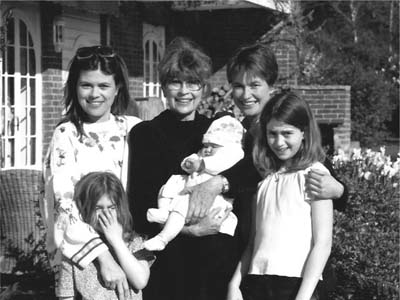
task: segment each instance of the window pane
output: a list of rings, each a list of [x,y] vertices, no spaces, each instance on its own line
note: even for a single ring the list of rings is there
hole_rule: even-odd
[[[156,62],[157,60],[157,46],[155,42],[151,43],[153,44],[153,50],[152,48],[153,54],[153,62]]]
[[[28,31],[29,45],[31,47],[33,47],[33,43],[32,38],[30,33]]]
[[[30,111],[30,134],[32,135],[36,135],[36,110],[35,108],[31,108]]]
[[[4,136],[5,135],[6,125],[6,119],[9,117],[5,115],[6,111],[5,107],[2,107],[1,110],[1,117],[0,122],[1,120],[1,127],[0,125],[1,130],[0,132],[1,136]]]
[[[4,168],[5,166],[5,140],[3,139],[1,139],[1,168]]]
[[[2,79],[2,84],[1,82],[2,89],[1,102],[2,106],[5,106],[6,105],[5,96],[5,77],[0,78]]]
[[[150,80],[150,66],[148,62],[145,62],[145,75],[144,73],[145,78],[145,82],[149,82]]]
[[[27,91],[27,79],[25,78],[21,78],[21,88],[20,92],[21,98],[21,104],[25,106],[29,103],[28,102],[27,96],[28,98]]]
[[[8,136],[14,136],[15,134],[15,118],[14,107],[11,107],[9,110],[9,117],[7,121],[8,121],[7,125],[8,131]]]
[[[21,117],[20,122],[19,128],[20,130],[22,129],[23,134],[27,136],[29,133],[29,125],[31,125],[27,122],[29,122],[28,117],[28,108],[25,108],[24,111],[24,115]]]
[[[20,67],[21,75],[26,75],[27,73],[27,49],[25,48],[20,48]]]
[[[27,29],[25,25],[25,23],[20,20],[19,25],[20,23],[20,45],[23,46],[27,46]]]
[[[10,164],[11,167],[14,166],[15,156],[14,158],[15,148],[15,142],[13,138],[12,138],[8,140],[10,151],[8,157]]]
[[[157,63],[153,63],[153,70],[152,75],[153,79],[152,77],[152,82],[156,82],[155,83],[157,82],[156,78],[157,74]]]
[[[144,60],[147,61],[149,60],[149,52],[150,52],[149,48],[149,44],[148,40],[145,44],[145,47]]]
[[[24,138],[26,139],[23,139],[24,143],[22,148],[20,150],[20,155],[21,153],[20,159],[21,159],[20,163],[24,164],[22,165],[27,165],[28,163],[28,138]]]
[[[10,77],[8,79],[8,88],[7,93],[8,97],[7,99],[9,103],[9,105],[14,105],[15,101],[14,100],[14,78]]]
[[[31,138],[30,141],[30,149],[31,165],[34,165],[36,162],[36,138]]]
[[[35,55],[34,49],[29,49],[29,73],[32,77],[33,76],[36,74],[36,70]]]
[[[7,73],[11,74],[14,74],[15,72],[15,66],[14,51],[14,47],[10,46],[11,47],[7,47],[7,69],[3,71],[9,72]]]
[[[7,44],[14,44],[14,18],[11,18],[8,23],[7,26]]]
[[[4,73],[6,70],[5,68],[6,64],[6,48],[4,48],[4,51],[1,51],[2,57],[2,69]]]
[[[36,89],[35,83],[35,79],[30,79],[30,105],[32,106],[36,105],[36,92],[35,87]]]

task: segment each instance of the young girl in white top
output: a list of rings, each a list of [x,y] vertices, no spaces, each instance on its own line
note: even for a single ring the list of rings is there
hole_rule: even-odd
[[[150,251],[143,249],[143,239],[132,230],[132,218],[129,210],[127,198],[121,181],[112,172],[91,172],[81,178],[75,186],[74,197],[75,202],[83,221],[96,231],[111,250],[115,259],[121,267],[125,274],[129,285],[129,292],[122,296],[108,284],[101,281],[100,272],[93,261],[87,267],[83,269],[65,256],[62,261],[59,280],[56,293],[59,298],[65,300],[74,299],[76,295],[81,295],[83,300],[115,300],[119,299],[142,300],[141,290],[146,286],[150,273],[149,267],[155,258]]]
[[[260,182],[253,208],[252,231],[250,241],[233,276],[228,289],[228,300],[248,299],[279,300],[299,300],[322,299],[316,288],[322,278],[322,272],[330,253],[332,240],[333,210],[331,200],[311,201],[311,196],[305,192],[305,176],[311,168],[329,172],[323,165],[324,155],[320,140],[320,134],[315,120],[307,103],[294,93],[287,91],[276,94],[271,98],[264,108],[259,118],[257,136],[253,153],[253,159],[264,179]]]

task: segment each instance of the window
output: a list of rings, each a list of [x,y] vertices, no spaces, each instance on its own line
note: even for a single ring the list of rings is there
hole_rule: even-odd
[[[143,34],[144,68],[143,97],[157,97],[162,98],[161,86],[159,82],[158,72],[157,68],[164,51],[165,38],[164,37],[164,27],[160,26],[157,27],[146,23],[143,26]]]
[[[2,52],[1,81],[1,101],[0,105],[1,119],[0,129],[1,139],[1,168],[27,168],[41,165],[41,138],[39,128],[41,128],[40,119],[41,106],[38,100],[39,82],[38,66],[36,50],[39,46],[34,44],[34,40],[26,24],[22,19],[18,18],[18,14],[14,14],[14,17],[9,19],[7,23],[5,50]]]

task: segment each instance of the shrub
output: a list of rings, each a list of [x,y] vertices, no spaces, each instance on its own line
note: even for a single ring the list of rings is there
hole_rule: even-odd
[[[392,163],[382,147],[381,152],[374,152],[370,150],[363,151],[359,150],[354,151],[350,158],[346,157],[341,153],[333,158],[334,166],[338,175],[345,182],[349,189],[348,204],[345,213],[335,212],[334,240],[331,258],[338,280],[338,285],[332,297],[339,300],[346,299],[358,299],[362,300],[377,299],[381,300],[392,299],[399,299],[399,236],[400,220],[399,207],[400,201],[398,184],[400,159]]]
[[[40,235],[39,239],[35,238],[32,232],[23,240],[27,245],[27,250],[23,250],[16,246],[13,240],[3,238],[2,242],[5,246],[5,257],[10,258],[16,262],[10,274],[1,274],[0,289],[0,300],[17,299],[44,300],[54,299],[54,274],[51,268],[46,249],[46,245],[45,228],[39,212],[39,204],[36,200],[35,205],[35,214],[39,217],[35,225],[39,229]]]
[[[209,96],[205,99],[203,99],[198,108],[199,112],[209,117],[214,117],[217,113],[228,112],[234,114],[238,118],[240,118],[240,112],[235,108],[233,100],[231,96],[231,90],[229,84],[225,84],[224,86],[218,87],[213,88]]]

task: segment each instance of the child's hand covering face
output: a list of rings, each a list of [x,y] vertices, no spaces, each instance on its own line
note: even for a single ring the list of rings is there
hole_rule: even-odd
[[[123,230],[122,225],[118,222],[117,217],[116,210],[105,209],[100,212],[98,216],[98,220],[101,230],[109,243],[113,244],[122,240],[123,234]]]

